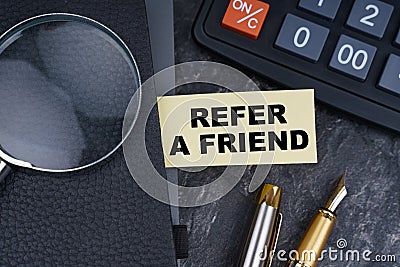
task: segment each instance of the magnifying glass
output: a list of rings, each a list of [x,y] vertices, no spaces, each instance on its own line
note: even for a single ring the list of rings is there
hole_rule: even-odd
[[[140,106],[141,95],[139,90],[141,82],[138,68],[133,56],[125,43],[113,32],[105,26],[91,19],[76,15],[59,13],[43,15],[29,19],[15,26],[0,37],[0,169],[5,177],[11,165],[49,172],[69,172],[89,167],[107,158],[120,147],[128,135],[122,136],[124,116],[130,101],[134,101],[136,112],[129,128],[133,128]]]

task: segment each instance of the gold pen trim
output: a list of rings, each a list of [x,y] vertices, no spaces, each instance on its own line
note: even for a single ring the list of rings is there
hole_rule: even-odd
[[[280,205],[281,199],[281,188],[277,186],[270,184],[265,184],[262,189],[259,197],[258,204],[262,204],[265,200],[266,205],[273,207],[278,210]]]

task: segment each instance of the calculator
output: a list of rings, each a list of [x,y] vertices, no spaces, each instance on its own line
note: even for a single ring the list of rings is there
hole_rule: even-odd
[[[201,44],[257,73],[290,88],[314,88],[316,98],[323,102],[400,133],[400,1],[378,0],[224,0],[204,0],[193,29],[194,38]]]

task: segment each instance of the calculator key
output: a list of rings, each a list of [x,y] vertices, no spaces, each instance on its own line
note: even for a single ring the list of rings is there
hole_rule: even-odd
[[[352,38],[345,35],[341,35],[330,62],[329,66],[339,71],[361,80],[365,80],[371,66],[377,50],[376,48],[368,44]]]
[[[334,19],[341,3],[341,0],[300,0],[299,5],[299,7],[317,14],[330,19],[330,21]]]
[[[395,43],[398,45],[400,45],[400,29],[399,31],[396,38]]]
[[[392,54],[391,54],[387,62],[384,70],[378,85],[380,87],[400,95],[400,57],[396,55]]]
[[[354,4],[348,19],[347,25],[351,27],[362,31],[382,39],[394,8],[393,6],[384,2],[376,0],[356,0]]]
[[[260,33],[262,27],[267,16],[269,9],[269,4],[263,2],[258,0],[231,0],[225,14],[222,22],[222,26],[228,29],[248,37],[255,40],[257,39]]]
[[[324,46],[330,30],[326,28],[314,23],[291,14],[288,14],[286,17],[277,39],[276,44],[279,47],[299,55],[308,59],[314,62],[318,61]]]

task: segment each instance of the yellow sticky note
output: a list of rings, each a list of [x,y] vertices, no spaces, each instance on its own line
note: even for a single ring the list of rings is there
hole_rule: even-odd
[[[315,125],[314,90],[310,89],[302,90],[262,91],[249,92],[204,94],[158,97],[158,106],[163,148],[166,167],[191,167],[241,165],[317,163],[317,155]]]

